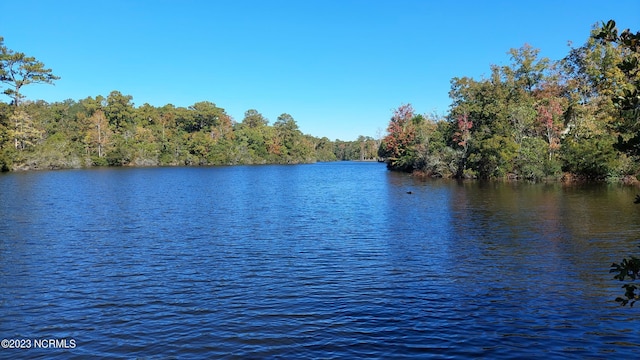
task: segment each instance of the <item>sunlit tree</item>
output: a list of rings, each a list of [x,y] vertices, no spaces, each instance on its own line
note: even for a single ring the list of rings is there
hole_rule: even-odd
[[[24,97],[21,92],[22,88],[26,85],[39,83],[46,84],[53,84],[54,80],[61,79],[53,74],[51,69],[46,69],[44,63],[39,61],[34,57],[28,56],[20,52],[15,52],[7,48],[3,43],[4,38],[0,37],[0,81],[9,87],[3,92],[10,97],[14,106],[18,107],[21,101]]]
[[[89,146],[97,151],[98,158],[103,158],[107,152],[105,150],[110,141],[112,134],[109,124],[102,110],[97,109],[89,119],[90,126],[87,132],[85,141]]]

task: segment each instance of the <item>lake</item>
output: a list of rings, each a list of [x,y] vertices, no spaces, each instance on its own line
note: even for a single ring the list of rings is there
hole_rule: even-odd
[[[223,359],[468,358],[636,358],[640,350],[639,308],[620,307],[613,299],[622,294],[621,283],[612,279],[608,266],[633,253],[640,253],[640,206],[632,203],[638,189],[611,185],[572,185],[493,182],[420,181],[407,174],[388,172],[382,163],[340,162],[303,165],[73,170],[0,174],[0,338],[13,340],[0,350],[0,358]]]

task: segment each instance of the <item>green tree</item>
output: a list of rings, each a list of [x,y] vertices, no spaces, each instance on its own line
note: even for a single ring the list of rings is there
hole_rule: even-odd
[[[27,85],[40,83],[51,84],[60,77],[54,76],[51,69],[47,69],[43,63],[30,56],[8,49],[4,44],[4,39],[0,36],[0,82],[8,86],[3,92],[12,99],[13,109],[13,113],[10,117],[11,127],[7,129],[7,133],[12,135],[15,149],[22,151],[28,147],[34,146],[36,140],[41,140],[43,136],[41,130],[34,126],[33,117],[25,111],[20,109],[21,102],[24,97],[21,93],[23,86]]]
[[[80,109],[76,101],[68,99],[61,102],[57,102],[49,104],[43,103],[42,106],[45,111],[43,126],[43,129],[47,137],[61,132],[67,140],[76,141],[80,138],[81,132],[77,119],[77,115]]]
[[[2,102],[0,102],[0,172],[4,172],[10,170],[13,164],[13,152],[15,149],[11,142],[11,137],[9,133],[9,120],[10,114],[12,110],[9,105]]]
[[[522,47],[508,51],[513,62],[507,66],[491,66],[491,77],[478,81],[465,77],[452,79],[450,95],[452,102],[450,118],[453,130],[451,145],[458,155],[457,176],[477,176],[483,178],[505,177],[534,178],[558,172],[557,160],[563,126],[565,106],[563,87],[557,65],[546,58],[539,58],[539,51],[526,44]],[[542,143],[531,138],[547,139],[547,160],[531,162],[529,156],[536,156]],[[533,164],[541,168],[532,169]]]
[[[17,108],[24,97],[21,93],[22,87],[26,85],[38,83],[51,84],[56,80],[61,79],[57,76],[53,75],[52,70],[45,68],[45,64],[32,57],[20,52],[14,52],[3,45],[4,39],[0,36],[0,82],[6,84],[10,87],[3,92],[12,99],[13,105]]]
[[[599,31],[594,34],[594,38],[608,44],[613,44],[622,49],[625,56],[617,66],[623,73],[627,81],[626,86],[622,86],[613,96],[613,101],[620,111],[623,128],[631,131],[633,135],[627,138],[620,136],[618,140],[618,149],[636,156],[640,154],[640,136],[638,123],[640,119],[640,32],[633,33],[628,29],[619,33],[614,20],[603,23]],[[623,305],[629,304],[633,305],[640,297],[638,285],[633,283],[640,275],[640,259],[633,255],[628,258],[624,258],[620,263],[612,263],[610,273],[617,273],[613,278],[622,281],[631,280],[622,286],[625,290],[624,296],[615,299]],[[636,204],[640,203],[640,196],[635,199]]]
[[[531,94],[539,85],[543,83],[550,65],[550,60],[547,58],[538,58],[540,50],[534,48],[528,44],[524,44],[520,49],[510,49],[509,53],[513,62],[510,66],[503,67],[503,71],[506,78],[514,82],[517,89]]]
[[[190,112],[190,116],[182,119],[182,125],[187,132],[195,132],[203,130],[209,130],[219,124],[225,110],[217,107],[214,103],[207,101],[202,101],[194,104],[189,107]]]
[[[311,139],[315,143],[316,159],[319,161],[333,161],[337,160],[336,156],[334,152],[333,145],[332,141],[327,138],[328,137],[324,137],[319,139],[315,138]],[[377,146],[371,150],[373,151],[377,151]]]
[[[619,155],[614,149],[615,138],[609,134],[606,133],[601,135],[594,135],[586,139],[577,139],[573,137],[568,137],[563,143],[562,155],[563,163],[563,170],[570,173],[576,174],[588,179],[595,180],[603,180],[615,172],[619,165]]]
[[[615,279],[623,282],[629,280],[631,281],[622,285],[622,287],[625,291],[623,297],[618,297],[614,300],[623,306],[628,305],[633,306],[636,301],[640,300],[639,286],[633,283],[636,280],[640,278],[640,259],[632,254],[629,258],[625,258],[619,263],[613,263],[611,266],[610,273],[615,273],[614,278]],[[638,203],[638,199],[636,199],[636,203]]]
[[[104,111],[106,117],[112,127],[113,131],[122,134],[134,123],[134,105],[132,101],[133,97],[130,95],[123,95],[121,92],[114,90],[107,96]],[[130,134],[125,134],[125,140],[132,135]]]
[[[302,135],[298,127],[298,124],[290,114],[284,113],[279,115],[274,124],[275,136],[274,143],[279,145],[280,149],[281,161],[287,163],[294,161],[293,157],[295,156],[294,150],[298,142]]]
[[[259,128],[268,125],[268,120],[260,113],[254,109],[250,109],[245,112],[242,122],[243,125],[250,128]]]
[[[2,81],[3,83],[6,76],[5,63],[5,62],[8,58],[10,53],[10,51],[4,44],[4,39],[1,35],[0,38],[0,80],[4,80]]]
[[[129,165],[134,158],[135,149],[134,148],[134,144],[127,139],[121,134],[114,134],[112,137],[112,145],[106,153],[107,164],[111,166],[124,166]]]
[[[379,147],[379,143],[374,139],[372,137],[360,135],[355,141],[357,148],[357,159],[363,161],[368,160],[372,160],[377,158],[377,154]]]
[[[542,179],[557,172],[560,168],[550,166],[548,158],[548,145],[541,137],[525,137],[518,145],[518,152],[515,161],[515,168],[519,177],[528,180],[534,181]]]
[[[627,136],[619,135],[618,140],[617,148],[622,151],[635,156],[640,155],[640,31],[635,34],[628,29],[619,32],[614,21],[610,20],[602,25],[601,29],[595,34],[595,38],[606,44],[610,44],[620,51],[623,56],[616,66],[623,75],[624,81],[621,81],[614,94],[612,94],[612,100],[619,111],[621,118],[619,129],[623,134],[630,134]]]
[[[266,163],[269,156],[267,145],[270,135],[269,136],[268,120],[260,113],[254,109],[246,110],[243,120],[236,126],[235,135],[238,157],[238,161],[253,164],[261,164]]]
[[[563,168],[584,177],[614,178],[637,172],[637,156],[624,144],[633,138],[633,122],[628,122],[614,100],[630,85],[630,81],[620,67],[628,51],[611,41],[604,41],[601,37],[603,28],[593,28],[587,41],[580,47],[571,49],[568,56],[561,61],[565,75],[567,107],[564,116],[565,126],[560,154],[563,159]],[[606,146],[603,153],[597,153],[602,146]],[[617,153],[608,147],[615,144]],[[588,160],[600,160],[596,165]],[[608,30],[614,30],[614,25]]]

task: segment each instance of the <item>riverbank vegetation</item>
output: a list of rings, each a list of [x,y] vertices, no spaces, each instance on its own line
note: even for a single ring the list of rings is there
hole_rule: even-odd
[[[450,96],[452,103],[449,114],[443,119],[416,114],[410,104],[402,105],[393,114],[378,154],[385,158],[389,169],[408,171],[429,176],[471,178],[513,178],[535,180],[564,177],[573,179],[622,180],[634,182],[640,169],[638,159],[640,144],[638,109],[638,48],[640,40],[627,29],[616,41],[610,33],[615,30],[615,23],[611,21],[601,27],[594,27],[588,40],[581,47],[571,47],[565,58],[555,61],[539,56],[539,50],[527,45],[509,51],[511,64],[504,66],[492,65],[488,77],[479,80],[467,77],[453,78],[451,82]]]
[[[69,168],[103,166],[228,165],[236,164],[301,163],[320,161],[384,159],[390,169],[412,172],[425,176],[469,178],[510,178],[534,180],[549,178],[615,180],[635,181],[639,172],[638,69],[637,40],[629,30],[612,39],[615,25],[612,21],[594,29],[581,47],[571,47],[563,59],[553,61],[539,56],[539,50],[527,45],[509,51],[511,62],[508,66],[489,66],[489,75],[480,79],[457,77],[451,80],[449,113],[443,116],[417,114],[409,103],[394,110],[384,138],[361,137],[352,141],[331,140],[302,133],[292,115],[283,113],[272,123],[255,109],[248,109],[241,120],[232,119],[224,109],[209,101],[196,102],[189,107],[134,105],[133,97],[114,90],[110,94],[52,103],[24,98],[21,91],[25,85],[53,83],[60,78],[33,57],[8,49],[0,37],[0,84],[10,103],[0,102],[0,170]]]
[[[40,100],[26,100],[21,92],[23,86],[36,83],[51,84],[59,78],[39,60],[6,48],[0,36],[0,81],[11,103],[0,102],[0,167],[3,171],[16,170],[71,168],[101,166],[231,165],[235,164],[300,163],[340,160],[373,160],[377,158],[378,140],[362,136],[353,141],[334,141],[303,134],[292,116],[286,113],[281,114],[272,124],[256,109],[247,110],[239,123],[231,118],[224,109],[209,101],[198,102],[188,107],[177,107],[170,104],[160,107],[147,104],[135,107],[132,96],[113,91],[105,97],[100,95],[83,99],[50,103]]]
[[[629,85],[621,91],[613,95],[613,101],[619,110],[621,116],[620,123],[627,128],[629,134],[619,135],[618,139],[617,148],[637,158],[640,154],[640,32],[633,33],[627,29],[619,33],[613,20],[605,24],[594,34],[594,38],[605,44],[613,44],[626,52],[621,62],[616,66],[622,71],[624,78],[629,81]],[[620,263],[613,263],[609,272],[617,274],[613,278],[626,283],[621,286],[625,290],[623,296],[615,298],[617,302],[624,306],[628,304],[632,307],[640,298],[640,287],[635,281],[640,278],[640,258],[632,255],[628,259],[624,258]],[[640,204],[640,195],[635,198],[634,204]]]

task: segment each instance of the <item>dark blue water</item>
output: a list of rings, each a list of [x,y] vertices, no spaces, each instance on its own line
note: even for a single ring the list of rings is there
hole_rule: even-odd
[[[564,187],[558,184],[542,185],[415,180],[408,175],[388,172],[382,164],[352,162],[289,166],[251,166],[199,168],[116,169],[18,173],[0,175],[0,338],[31,340],[27,349],[0,349],[0,358],[119,358],[166,359],[234,358],[243,359],[280,358],[303,359],[330,358],[593,358],[636,357],[640,350],[639,309],[622,308],[612,300],[621,294],[620,283],[610,279],[609,265],[634,251],[640,242],[640,206],[632,203],[636,189],[602,186]],[[42,339],[66,341],[42,349]]]

